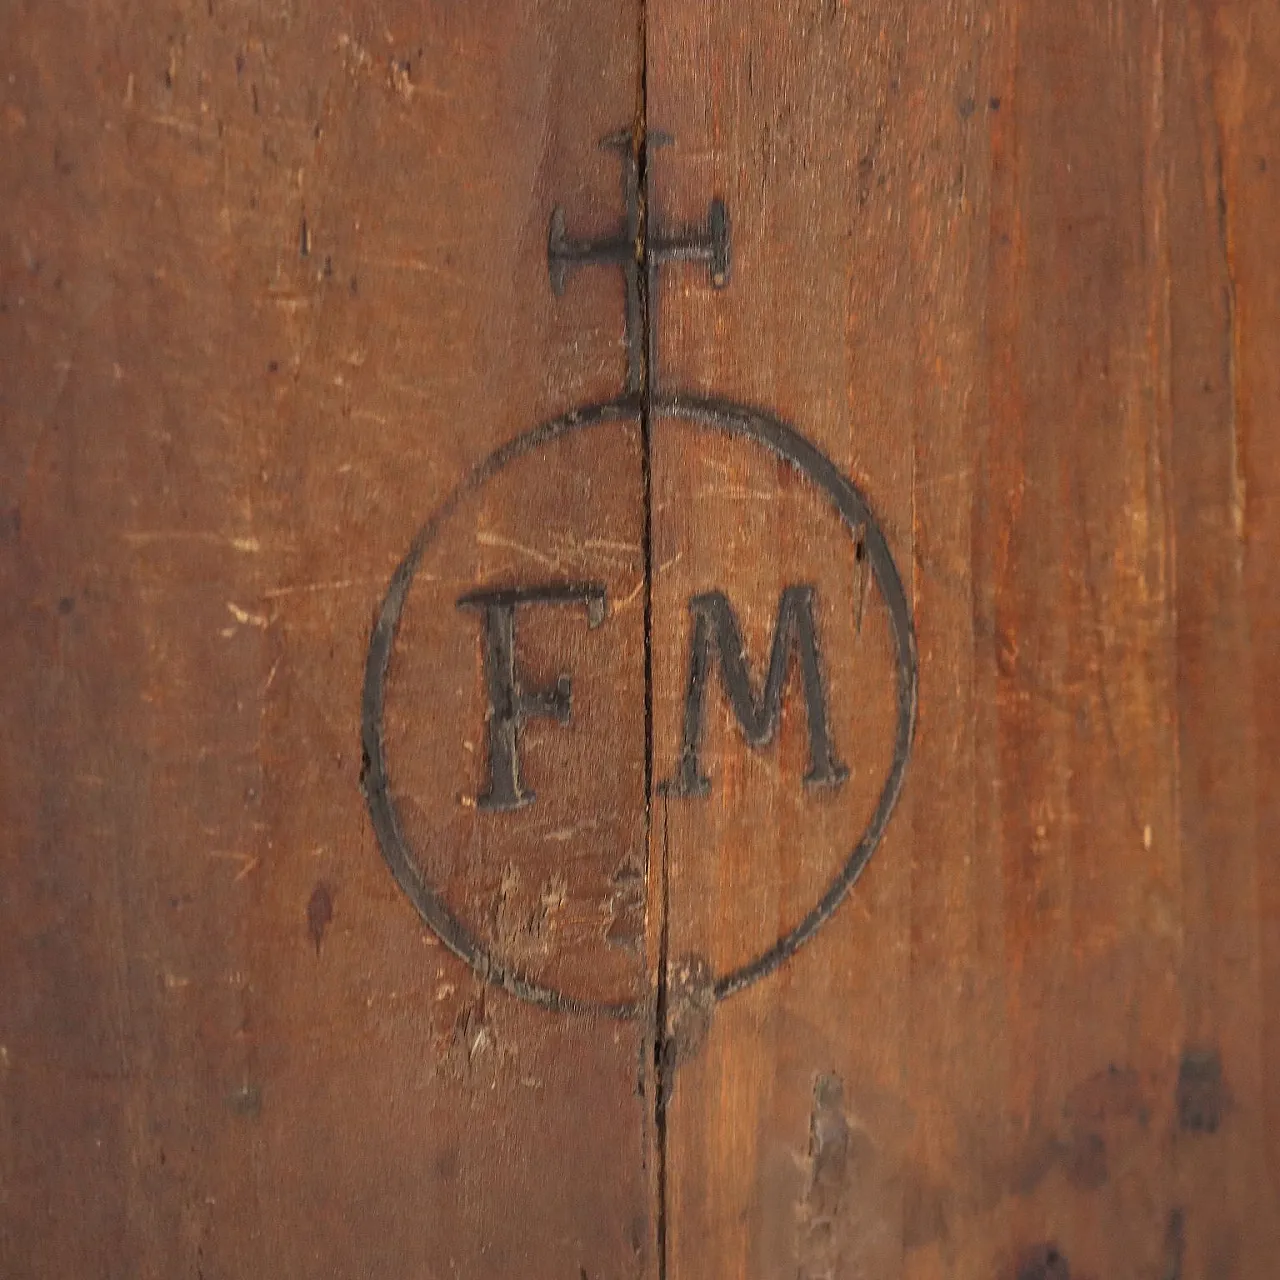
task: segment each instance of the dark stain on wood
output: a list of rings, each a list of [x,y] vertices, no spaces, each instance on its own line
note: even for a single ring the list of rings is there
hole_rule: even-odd
[[[1053,1242],[1037,1245],[1025,1251],[1020,1258],[1015,1272],[1016,1280],[1070,1280],[1071,1272],[1065,1255]]]
[[[1166,1229],[1163,1251],[1162,1269],[1159,1280],[1182,1280],[1185,1249],[1185,1230],[1183,1210],[1176,1208],[1170,1212]]]
[[[1176,1089],[1176,1107],[1179,1127],[1184,1133],[1212,1134],[1217,1132],[1223,1120],[1228,1098],[1220,1055],[1216,1050],[1192,1050],[1183,1055],[1179,1070]]]
[[[227,1106],[235,1116],[247,1119],[258,1119],[262,1110],[262,1095],[259,1086],[253,1083],[247,1083],[236,1088],[228,1095]]]
[[[316,884],[308,901],[306,911],[308,932],[318,956],[327,929],[333,918],[333,905],[331,892],[326,883],[322,881]]]

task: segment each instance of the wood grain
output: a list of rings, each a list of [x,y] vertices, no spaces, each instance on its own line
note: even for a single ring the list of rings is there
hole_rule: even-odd
[[[633,113],[640,62],[634,5],[141,5],[10,5],[3,11],[3,433],[3,926],[0,930],[0,1271],[7,1276],[615,1276],[635,1273],[648,1228],[636,1027],[558,1019],[496,993],[436,944],[383,866],[360,793],[360,692],[371,617],[417,528],[488,451],[563,407],[612,394],[622,365],[620,283],[584,275],[563,303],[548,288],[544,238],[552,204],[564,201],[587,230],[616,218],[617,170],[595,141]],[[425,700],[404,711],[429,749],[444,710]],[[615,768],[643,776],[643,732],[617,745]],[[609,801],[643,827],[642,787]],[[471,644],[465,675],[475,681],[475,626],[447,602]],[[463,750],[454,734],[436,748],[442,773]],[[616,522],[638,517],[636,483]],[[506,496],[534,517],[535,491]]]
[[[921,655],[920,721],[905,799],[849,903],[781,975],[718,1007],[701,1055],[678,1071],[669,1121],[668,1275],[1054,1276],[1268,1274],[1280,1226],[1275,1170],[1275,850],[1265,819],[1273,694],[1255,664],[1268,661],[1275,583],[1262,581],[1275,387],[1245,357],[1274,321],[1274,284],[1257,263],[1267,159],[1259,116],[1276,26],[1258,6],[889,6],[794,4],[686,7],[656,1],[647,8],[649,123],[678,137],[658,161],[657,216],[723,193],[735,223],[735,281],[722,296],[676,287],[663,296],[669,365],[698,389],[766,406],[797,424],[863,485],[909,575]],[[741,823],[719,845],[671,822],[672,949],[734,948],[779,912],[779,888],[802,876],[815,851],[792,840],[813,807],[792,815],[771,793],[797,774],[781,755],[747,786],[777,820]],[[682,538],[724,550],[739,607],[769,619],[779,583],[804,574],[820,525],[764,513],[752,526],[680,456]],[[860,682],[887,679],[859,650],[844,650]]]
[[[1278,226],[1280,17],[1258,0],[1174,0],[1109,7],[1035,0],[873,5],[863,0],[277,4],[44,0],[0,13],[0,350],[0,628],[7,660],[0,675],[0,1272],[7,1276],[705,1277],[1270,1280],[1280,1243],[1280,407]],[[771,449],[680,407],[681,395],[765,410],[812,441],[867,498],[907,587],[919,656],[919,715],[904,793],[868,866],[833,916],[780,968],[716,1002],[713,987],[794,929],[846,863],[890,765],[898,706],[893,628],[861,543],[814,480]],[[621,272],[592,266],[552,293],[547,228],[557,204],[573,238],[614,234],[623,215],[617,156],[598,140],[630,128],[647,181],[640,248],[728,206],[733,269],[718,289],[701,263],[667,262],[647,307],[658,328],[648,396],[468,483],[493,451],[575,408],[619,397],[627,367]],[[752,748],[712,663],[700,748],[707,795],[677,789],[698,595],[725,595],[759,693],[785,588],[811,587],[840,787],[805,787],[810,725],[793,665],[773,740]],[[420,874],[503,971],[631,1017],[539,1009],[447,951],[388,873],[366,806],[361,702],[369,644],[394,574],[427,525],[385,677],[387,786]],[[530,609],[520,617],[518,664],[531,689],[572,678],[572,716],[522,727],[523,769],[537,804],[484,814],[488,701],[480,617],[457,602],[476,588],[597,583],[608,610]]]

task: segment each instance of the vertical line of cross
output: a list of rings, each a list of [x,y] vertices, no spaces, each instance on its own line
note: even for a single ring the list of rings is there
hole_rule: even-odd
[[[554,294],[562,297],[570,276],[583,266],[610,265],[622,268],[626,285],[625,338],[627,353],[626,393],[648,401],[657,389],[658,347],[657,312],[660,268],[668,262],[705,262],[712,287],[720,289],[728,285],[730,269],[730,225],[726,206],[720,198],[711,201],[705,226],[664,234],[655,231],[648,190],[644,192],[646,216],[642,216],[640,163],[632,133],[626,130],[606,136],[599,145],[620,154],[624,209],[623,227],[613,235],[593,240],[572,239],[567,233],[564,211],[558,205],[551,214],[547,251],[549,277]],[[649,151],[672,142],[670,136],[650,130],[644,142]],[[644,180],[649,185],[651,171],[647,165]],[[641,276],[643,271],[645,289],[642,297]]]

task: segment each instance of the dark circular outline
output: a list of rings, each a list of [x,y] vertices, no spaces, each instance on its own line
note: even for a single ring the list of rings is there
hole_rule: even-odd
[[[411,584],[427,545],[461,502],[512,461],[573,432],[642,414],[642,404],[630,396],[577,409],[544,423],[495,450],[470,473],[421,528],[393,576],[373,626],[366,665],[362,703],[363,788],[375,833],[391,873],[425,922],[454,954],[467,963],[485,980],[526,1001],[554,1011],[634,1020],[648,1008],[649,1000],[614,1003],[581,1000],[531,980],[499,962],[450,910],[439,892],[427,882],[410,851],[388,786],[383,729],[386,681],[395,636]],[[753,960],[715,981],[714,996],[722,1000],[778,968],[814,935],[837,908],[866,865],[879,842],[902,789],[916,723],[918,691],[918,657],[914,628],[905,589],[881,528],[862,493],[824,454],[795,430],[768,412],[719,400],[678,395],[653,399],[650,412],[677,418],[756,443],[782,459],[824,491],[851,532],[860,536],[889,614],[896,646],[898,716],[892,761],[879,800],[859,842],[813,909],[791,930]]]

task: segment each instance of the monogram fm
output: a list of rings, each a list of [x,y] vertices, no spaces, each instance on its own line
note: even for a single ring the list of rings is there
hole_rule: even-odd
[[[561,208],[551,215],[546,256],[553,293],[567,295],[584,268],[614,267],[625,284],[626,382],[616,398],[566,408],[486,456],[424,523],[393,576],[372,628],[363,693],[364,788],[372,821],[390,872],[431,931],[488,982],[555,1012],[650,1018],[676,968],[698,979],[708,1005],[772,973],[813,936],[847,896],[880,842],[904,783],[916,717],[917,655],[908,595],[885,533],[860,485],[789,423],[769,410],[668,386],[659,374],[659,299],[663,268],[693,264],[717,291],[730,282],[731,220],[723,201],[712,200],[703,226],[667,228],[652,198],[651,170],[667,137],[650,134],[640,146],[627,131],[602,142],[621,159],[624,217],[612,235],[575,239]],[[787,884],[771,921],[735,891],[728,847],[762,824],[775,827]],[[788,566],[776,581],[757,581],[752,547],[783,550],[761,561]]]

